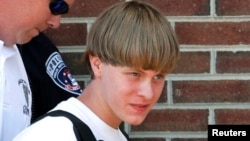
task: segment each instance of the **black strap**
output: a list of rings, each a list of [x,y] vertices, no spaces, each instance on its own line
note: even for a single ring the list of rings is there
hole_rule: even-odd
[[[124,129],[123,125],[124,127],[124,123],[122,123],[119,128],[120,130],[126,138],[128,140],[126,141],[131,141],[129,137],[129,136]]]
[[[54,117],[59,116],[63,116],[69,119],[70,119],[73,124],[75,135],[76,135],[77,141],[97,141],[92,132],[90,128],[83,122],[75,116],[72,114],[66,111],[60,110],[57,110],[49,112],[44,115],[40,117],[35,121],[37,121],[45,117],[46,116],[52,116]],[[120,127],[120,129],[127,139],[129,141],[130,141],[128,134]]]
[[[45,116],[54,116],[52,117],[59,116],[63,116],[68,118],[69,119],[70,119],[74,126],[74,130],[77,140],[78,141],[96,141],[96,140],[90,128],[83,122],[75,116],[72,114],[68,112],[60,110],[55,110],[57,111],[53,111],[49,112],[40,118],[38,119],[40,119]]]

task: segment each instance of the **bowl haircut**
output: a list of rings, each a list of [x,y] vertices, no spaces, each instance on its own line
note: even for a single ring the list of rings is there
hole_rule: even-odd
[[[175,34],[165,16],[155,7],[142,1],[131,1],[127,2],[120,2],[110,7],[100,14],[92,25],[87,38],[87,48],[82,60],[89,65],[89,55],[99,57],[102,62],[108,64],[115,66],[124,66],[139,69],[159,71],[163,73],[169,73],[173,68],[178,58],[179,52],[179,45]],[[90,75],[94,75],[92,71]]]

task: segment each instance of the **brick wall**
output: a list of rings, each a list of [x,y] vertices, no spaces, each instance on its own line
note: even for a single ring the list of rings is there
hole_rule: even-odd
[[[174,71],[166,78],[166,86],[157,104],[141,126],[130,126],[125,123],[125,129],[129,134],[133,141],[207,141],[207,124],[250,124],[250,51],[250,0],[146,0],[161,9],[171,23],[177,34],[180,44],[181,56]],[[49,30],[45,32],[55,43],[63,54],[63,57],[74,75],[84,88],[84,84],[89,78],[86,69],[82,67],[79,61],[86,46],[86,38],[89,28],[97,15],[106,7],[121,0],[75,0],[77,1],[68,15],[63,16],[61,28],[54,30]]]

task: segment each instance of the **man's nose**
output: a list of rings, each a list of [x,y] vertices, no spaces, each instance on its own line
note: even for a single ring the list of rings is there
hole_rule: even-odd
[[[151,81],[145,81],[141,83],[139,88],[138,89],[138,95],[145,97],[145,99],[151,99],[153,96],[154,95],[153,90],[153,85]]]

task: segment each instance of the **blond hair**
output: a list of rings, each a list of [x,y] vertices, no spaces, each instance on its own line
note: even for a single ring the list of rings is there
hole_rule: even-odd
[[[89,55],[95,56],[99,57],[102,62],[116,66],[124,66],[141,69],[150,70],[160,71],[165,73],[169,73],[173,68],[178,57],[179,51],[179,47],[178,42],[176,36],[171,27],[165,16],[162,15],[156,8],[149,4],[142,1],[130,1],[128,2],[120,2],[110,7],[98,16],[96,20],[93,24],[88,35],[87,47],[84,59],[89,63]]]

